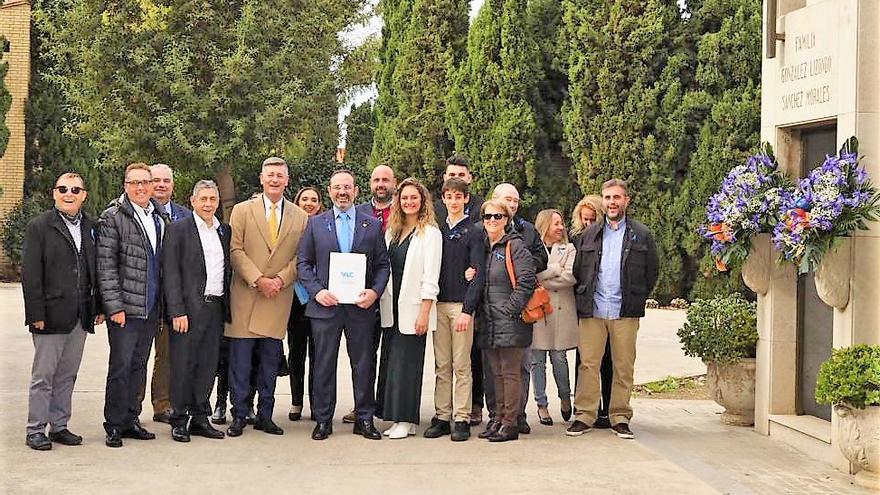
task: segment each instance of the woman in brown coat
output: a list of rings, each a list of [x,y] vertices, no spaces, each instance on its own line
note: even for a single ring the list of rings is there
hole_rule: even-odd
[[[547,269],[537,274],[537,280],[548,290],[554,311],[545,318],[535,323],[533,333],[531,374],[540,423],[546,425],[552,425],[553,421],[548,410],[548,401],[546,393],[546,360],[549,353],[560,402],[561,413],[564,420],[568,420],[572,412],[569,370],[566,351],[577,348],[578,342],[578,322],[573,288],[575,281],[572,270],[576,252],[573,244],[569,243],[562,214],[553,208],[540,211],[536,218],[535,226],[548,253],[548,262]]]

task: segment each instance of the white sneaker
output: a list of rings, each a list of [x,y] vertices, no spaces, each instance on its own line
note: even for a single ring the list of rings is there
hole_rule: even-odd
[[[398,427],[399,423],[395,422],[387,429],[383,432],[384,437],[385,436],[389,436],[391,433],[393,431]]]
[[[392,429],[388,435],[389,439],[402,439],[415,434],[415,425],[411,423],[405,422],[398,422]]]

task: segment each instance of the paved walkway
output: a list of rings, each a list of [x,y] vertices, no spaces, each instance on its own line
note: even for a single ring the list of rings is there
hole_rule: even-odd
[[[287,433],[279,438],[248,429],[243,437],[214,441],[195,437],[189,445],[172,442],[168,426],[152,423],[144,413],[144,424],[159,435],[153,442],[126,441],[124,449],[105,448],[101,424],[107,356],[106,331],[102,326],[88,341],[74,397],[72,429],[86,438],[81,447],[56,446],[51,452],[36,452],[24,447],[28,380],[33,346],[24,328],[20,287],[0,284],[0,493],[20,494],[213,493],[359,493],[564,493],[681,494],[868,494],[850,484],[849,477],[748,429],[722,426],[717,418],[721,408],[709,401],[634,400],[636,441],[622,441],[605,429],[577,438],[564,437],[562,422],[548,428],[533,422],[533,433],[509,444],[492,444],[476,439],[455,445],[446,438],[368,441],[350,434],[350,426],[335,422],[335,435],[323,443],[309,440],[310,422],[287,422],[287,380],[279,380],[275,418]],[[676,312],[652,311],[642,324],[638,366],[654,378],[702,372],[689,358],[673,357]],[[426,421],[432,414],[432,363],[429,345],[421,412]],[[340,400],[337,417],[352,405],[344,351],[340,360]]]

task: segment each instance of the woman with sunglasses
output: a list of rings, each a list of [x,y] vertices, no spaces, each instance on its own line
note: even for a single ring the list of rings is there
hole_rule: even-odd
[[[305,310],[309,297],[307,291],[299,282],[295,282],[294,287],[295,293],[288,322],[287,340],[289,349],[287,362],[289,370],[289,374],[291,397],[291,404],[288,417],[292,421],[297,421],[301,419],[304,405],[305,363],[308,355],[309,361],[309,370],[308,389],[310,396],[312,389],[312,367],[313,343],[311,337],[311,322],[305,315]],[[319,190],[313,187],[304,187],[299,190],[295,196],[294,203],[306,212],[310,217],[323,212],[323,207]]]
[[[479,321],[475,337],[478,346],[483,349],[490,362],[494,381],[497,407],[496,415],[487,425],[486,430],[477,436],[493,442],[502,442],[519,439],[518,417],[521,406],[522,382],[520,371],[525,352],[532,342],[532,325],[524,322],[520,316],[535,288],[536,280],[533,257],[518,234],[505,232],[512,215],[510,208],[503,200],[494,199],[484,202],[481,209],[482,222],[486,232],[485,259],[468,291],[463,311],[456,324],[457,329],[466,329],[475,310]],[[508,268],[508,260],[512,264],[513,275]]]
[[[391,267],[391,277],[380,300],[380,313],[383,330],[381,357],[378,378],[380,395],[377,399],[383,420],[394,422],[383,434],[392,439],[402,439],[415,434],[418,425],[427,332],[436,330],[437,319],[435,302],[439,293],[439,282],[442,247],[442,234],[435,224],[432,204],[428,190],[415,178],[408,178],[400,183],[392,203],[389,221],[385,235]]]

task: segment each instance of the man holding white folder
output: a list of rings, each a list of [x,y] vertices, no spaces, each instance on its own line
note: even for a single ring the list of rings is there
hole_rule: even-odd
[[[312,321],[314,352],[313,395],[311,399],[312,415],[317,424],[312,434],[314,440],[325,440],[332,432],[332,421],[336,404],[336,376],[339,345],[344,331],[351,364],[357,419],[352,433],[376,440],[382,438],[372,421],[375,410],[374,386],[376,369],[373,345],[373,329],[376,323],[378,295],[383,293],[389,278],[390,266],[380,221],[373,217],[357,214],[353,205],[358,192],[352,172],[338,169],[331,177],[328,191],[334,208],[311,218],[299,247],[298,264],[299,280],[308,292],[310,297],[305,313]]]

